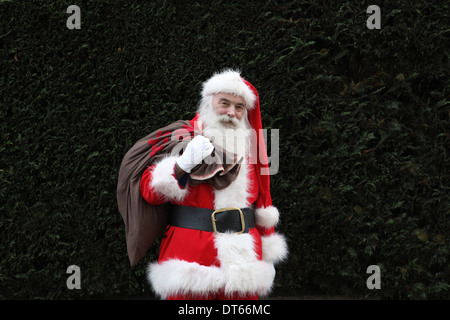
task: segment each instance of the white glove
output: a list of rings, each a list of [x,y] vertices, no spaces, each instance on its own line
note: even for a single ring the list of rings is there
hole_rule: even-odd
[[[214,147],[208,138],[201,135],[197,135],[188,143],[184,152],[177,160],[178,166],[183,170],[189,174],[193,168],[197,165],[201,163],[204,159],[210,155],[214,149]]]

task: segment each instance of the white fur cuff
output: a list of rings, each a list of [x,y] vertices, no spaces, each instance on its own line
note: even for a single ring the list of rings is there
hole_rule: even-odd
[[[178,201],[182,201],[188,192],[186,187],[185,189],[180,188],[179,184],[177,180],[174,175],[174,170],[177,157],[173,156],[169,156],[157,163],[153,170],[150,186],[163,195],[168,201],[173,200]]]
[[[262,246],[262,259],[265,261],[270,261],[274,263],[280,262],[286,258],[288,254],[288,249],[287,244],[285,239],[283,235],[276,233],[274,233],[268,236],[261,236]]]
[[[279,217],[279,212],[277,208],[273,206],[269,206],[265,208],[257,208],[255,212],[256,223],[257,225],[265,228],[269,228],[274,227],[278,223]]]

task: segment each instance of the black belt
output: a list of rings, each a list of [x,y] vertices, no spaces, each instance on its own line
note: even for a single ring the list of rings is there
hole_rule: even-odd
[[[191,229],[213,232],[217,233],[230,231],[236,233],[248,233],[248,230],[255,227],[255,216],[253,208],[247,208],[241,209],[234,207],[227,208],[216,210],[201,208],[187,206],[171,205],[168,225]]]

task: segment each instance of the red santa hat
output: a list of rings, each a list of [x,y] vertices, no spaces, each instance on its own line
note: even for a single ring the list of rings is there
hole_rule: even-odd
[[[256,106],[255,103],[258,98],[258,94],[254,88],[251,84],[247,82],[241,77],[239,72],[233,70],[227,69],[223,71],[215,74],[209,79],[203,83],[202,96],[204,98],[215,94],[220,92],[233,94],[241,97],[246,101],[247,108],[252,109]]]
[[[279,215],[278,210],[272,206],[272,200],[270,192],[270,181],[268,160],[266,147],[263,134],[260,107],[259,95],[255,87],[241,76],[239,71],[228,69],[215,74],[203,84],[202,95],[203,99],[220,92],[225,93],[230,93],[241,97],[246,101],[249,122],[256,135],[257,146],[251,150],[257,153],[252,155],[252,163],[256,163],[256,169],[259,188],[259,195],[256,202],[256,212],[257,224],[267,229],[273,229],[278,221]]]

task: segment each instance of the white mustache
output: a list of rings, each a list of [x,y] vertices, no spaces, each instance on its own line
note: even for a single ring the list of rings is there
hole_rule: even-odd
[[[229,117],[228,115],[218,115],[217,118],[218,121],[223,123],[227,123],[225,124],[230,125],[229,122],[231,122],[234,127],[239,127],[240,123],[238,119],[236,118]]]

